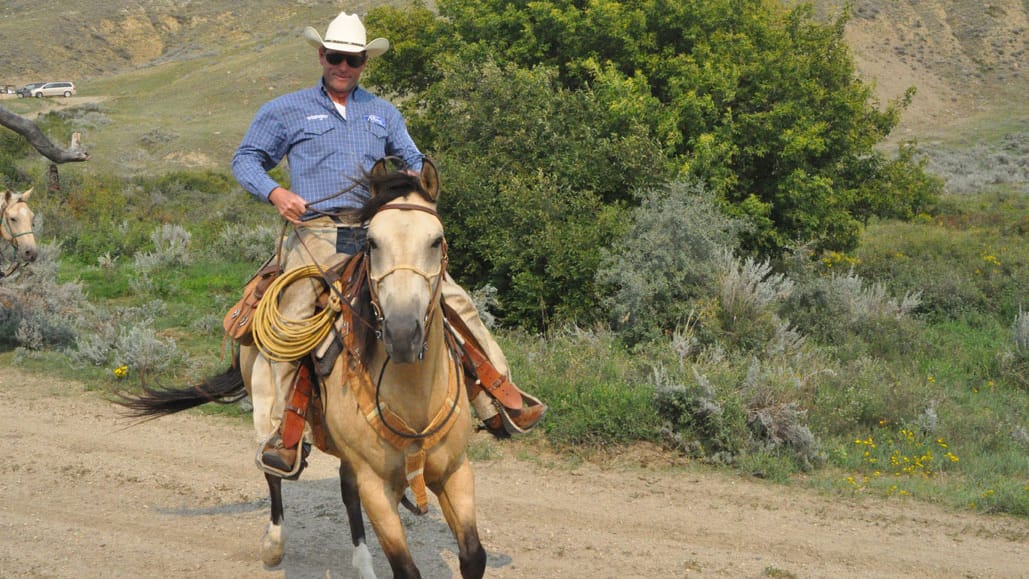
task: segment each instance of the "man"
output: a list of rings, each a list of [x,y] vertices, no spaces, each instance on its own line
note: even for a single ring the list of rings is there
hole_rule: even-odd
[[[348,222],[342,212],[362,206],[370,193],[353,185],[382,157],[393,156],[403,159],[411,171],[419,171],[423,156],[409,136],[402,114],[391,104],[362,89],[358,83],[368,60],[387,52],[390,42],[380,37],[367,44],[365,28],[357,15],[341,12],[328,26],[324,40],[312,26],[305,29],[304,38],[316,48],[323,75],[317,86],[279,97],[261,106],[233,159],[233,172],[240,184],[256,198],[273,204],[284,219],[298,227],[283,244],[284,269],[289,270],[313,263],[329,268],[362,249],[365,232],[361,223]],[[296,363],[265,363],[264,372],[255,371],[254,383],[264,380],[273,383],[254,385],[254,419],[258,437],[265,441],[261,461],[270,472],[291,472],[297,460],[298,448],[283,448],[280,429],[287,394],[297,373]],[[517,390],[523,401],[520,411],[507,411],[482,389],[471,400],[478,416],[496,436],[524,432],[536,426],[547,408],[535,398]],[[468,328],[470,338],[479,344],[491,364],[510,387],[508,366],[504,355],[482,323],[469,296],[448,275],[443,288],[444,299]],[[320,282],[310,279],[294,283],[283,294],[279,308],[285,318],[302,319],[312,316],[317,295],[321,290]],[[291,182],[289,190],[275,181],[267,172],[288,157]]]

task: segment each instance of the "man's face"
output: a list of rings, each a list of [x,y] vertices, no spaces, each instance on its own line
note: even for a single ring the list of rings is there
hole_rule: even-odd
[[[344,97],[350,93],[358,83],[360,76],[366,66],[366,58],[364,53],[343,53],[319,48],[319,59],[323,69],[323,77],[328,91],[337,96]]]

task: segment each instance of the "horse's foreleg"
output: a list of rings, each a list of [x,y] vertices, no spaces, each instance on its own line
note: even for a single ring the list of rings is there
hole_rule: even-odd
[[[346,509],[352,542],[354,549],[352,560],[352,565],[362,579],[376,579],[372,564],[372,557],[367,545],[356,476],[352,467],[347,461],[341,460],[339,471],[342,501]]]
[[[271,504],[271,517],[261,544],[261,557],[264,564],[270,567],[278,566],[282,561],[284,553],[285,538],[283,532],[283,524],[284,512],[281,487],[282,478],[265,473],[265,477],[268,485]]]
[[[410,553],[404,529],[398,511],[400,494],[384,488],[384,482],[373,473],[369,476],[362,477],[359,482],[359,492],[362,503],[375,532],[381,547],[390,564],[394,577],[400,579],[419,579],[421,575],[416,566]]]
[[[463,465],[447,478],[440,488],[433,488],[439,501],[442,512],[455,537],[458,545],[461,575],[464,579],[484,577],[487,556],[478,536],[475,508],[474,480],[470,464],[466,459]]]

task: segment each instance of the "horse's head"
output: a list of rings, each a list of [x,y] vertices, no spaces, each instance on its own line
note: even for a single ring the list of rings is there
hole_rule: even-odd
[[[425,349],[427,327],[439,305],[442,280],[446,266],[446,246],[442,224],[436,210],[439,187],[438,175],[433,163],[425,160],[420,174],[387,170],[385,161],[378,161],[367,180],[372,198],[362,211],[361,218],[368,223],[367,236],[368,271],[372,299],[380,318],[382,340],[391,359],[400,363],[410,363],[419,359]]]
[[[10,191],[5,191],[0,202],[0,235],[14,246],[18,257],[27,262],[35,261],[38,256],[38,252],[33,230],[33,222],[34,214],[26,202],[33,190],[29,190],[21,193]]]

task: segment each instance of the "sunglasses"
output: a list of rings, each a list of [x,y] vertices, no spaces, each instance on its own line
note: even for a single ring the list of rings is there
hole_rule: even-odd
[[[338,66],[345,60],[349,67],[354,68],[359,68],[367,61],[367,55],[363,52],[359,54],[351,54],[335,52],[326,52],[324,55],[326,62],[333,66]]]

